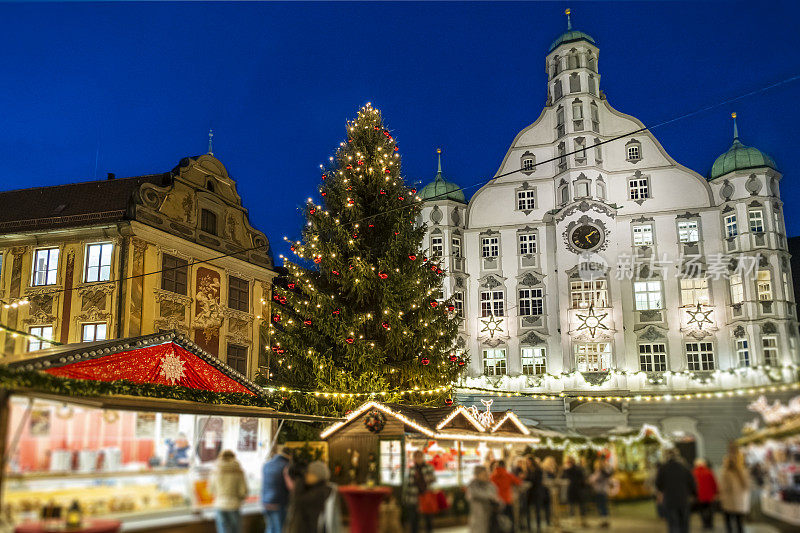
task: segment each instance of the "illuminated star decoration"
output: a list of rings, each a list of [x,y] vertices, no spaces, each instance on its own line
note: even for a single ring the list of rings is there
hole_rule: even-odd
[[[577,318],[582,322],[576,329],[579,331],[584,330],[588,330],[590,336],[595,337],[598,329],[605,330],[610,329],[602,322],[608,315],[608,313],[596,314],[593,305],[591,305],[587,314],[576,314]]]
[[[711,325],[713,322],[709,315],[713,312],[713,309],[703,310],[701,307],[700,303],[697,303],[696,309],[692,310],[687,310],[687,314],[688,314],[690,318],[687,323],[687,325],[695,324],[698,329],[702,330],[705,324]]]
[[[184,361],[177,355],[173,353],[169,353],[161,359],[160,375],[162,376],[173,385],[177,382],[181,381],[185,375],[184,368]]]
[[[502,322],[496,319],[495,315],[490,315],[488,319],[484,320],[481,320],[481,322],[484,326],[481,332],[487,332],[492,339],[496,331],[503,329],[502,328]]]

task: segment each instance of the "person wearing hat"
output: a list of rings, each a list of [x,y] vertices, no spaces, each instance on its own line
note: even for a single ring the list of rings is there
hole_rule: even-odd
[[[326,463],[321,461],[314,461],[309,464],[304,475],[296,482],[290,497],[288,519],[286,533],[329,533],[337,528],[338,521],[331,509],[336,507],[336,496],[335,487],[330,482],[330,471]]]

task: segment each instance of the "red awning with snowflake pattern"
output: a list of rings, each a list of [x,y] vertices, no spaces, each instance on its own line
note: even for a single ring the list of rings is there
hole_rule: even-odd
[[[253,391],[240,381],[227,374],[232,369],[217,361],[213,365],[208,361],[174,342],[160,344],[131,349],[88,359],[51,366],[42,370],[52,375],[66,378],[103,381],[127,380],[131,382],[178,386],[223,393],[242,393],[254,395]]]

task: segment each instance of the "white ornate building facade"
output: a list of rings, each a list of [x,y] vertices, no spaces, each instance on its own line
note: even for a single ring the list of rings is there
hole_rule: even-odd
[[[591,36],[570,28],[554,41],[546,57],[547,102],[539,117],[515,137],[494,177],[466,202],[462,192],[440,172],[419,194],[426,202],[422,216],[428,227],[425,248],[444,259],[448,272],[443,296],[454,296],[463,319],[459,345],[470,354],[471,366],[465,386],[565,395],[563,403],[514,398],[514,409],[519,413],[526,401],[531,406],[530,417],[557,427],[610,427],[632,423],[639,404],[630,400],[637,396],[725,390],[794,381],[798,353],[797,322],[779,184],[781,177],[773,160],[758,150],[742,145],[735,130],[733,146],[716,160],[707,178],[675,161],[639,120],[614,109],[600,89],[599,50]],[[715,455],[713,450],[703,450],[702,419],[690,416],[693,408],[661,426],[696,435],[699,450]],[[617,397],[623,400],[604,403],[578,401],[576,395]]]

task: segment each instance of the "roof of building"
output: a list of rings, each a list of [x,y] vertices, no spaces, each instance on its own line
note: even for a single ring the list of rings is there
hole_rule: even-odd
[[[84,225],[88,223],[113,222],[126,219],[134,195],[142,184],[147,183],[162,186],[170,179],[170,173],[124,178],[102,180],[0,192],[0,233],[8,233],[21,230],[46,229]]]
[[[559,46],[563,44],[583,40],[587,41],[593,44],[597,44],[591,36],[584,32],[577,30],[573,30],[570,16],[571,12],[568,8],[565,12],[567,19],[567,30],[556,38],[551,44],[548,53],[552,52],[554,50]]]
[[[776,162],[768,155],[756,148],[744,145],[739,141],[738,132],[738,128],[736,122],[736,115],[734,112],[734,139],[730,148],[715,160],[709,173],[709,179],[713,179],[737,170],[742,170],[767,167],[777,170]]]
[[[422,201],[451,200],[462,203],[467,203],[462,189],[455,183],[446,180],[443,175],[441,165],[441,151],[439,148],[438,153],[438,168],[437,173],[433,181],[424,186],[418,195]]]

